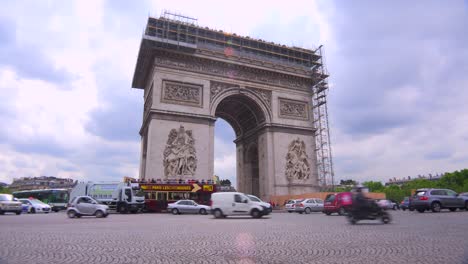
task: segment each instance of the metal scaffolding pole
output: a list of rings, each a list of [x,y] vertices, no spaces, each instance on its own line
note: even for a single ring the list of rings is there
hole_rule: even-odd
[[[315,130],[315,138],[318,176],[319,184],[323,189],[334,189],[334,176],[332,156],[328,115],[327,98],[328,88],[328,83],[327,81],[328,75],[324,66],[322,54],[322,45],[317,50],[320,56],[320,65],[314,69],[314,74],[318,74],[318,80],[312,88],[313,94],[312,102],[313,110],[313,118]]]

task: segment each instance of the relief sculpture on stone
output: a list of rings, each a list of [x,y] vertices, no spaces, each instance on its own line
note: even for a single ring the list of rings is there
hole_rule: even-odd
[[[187,130],[182,126],[180,126],[179,130],[173,129],[170,131],[164,152],[164,158],[163,162],[165,175],[168,178],[172,178],[188,176],[194,176],[197,166],[197,160],[195,146],[195,141],[191,130]]]
[[[288,180],[305,180],[309,179],[311,170],[309,165],[308,156],[306,153],[306,149],[304,141],[297,138],[290,143],[288,147],[288,152],[286,156],[286,169],[285,173]]]
[[[202,95],[201,86],[196,85],[192,84],[185,84],[169,81],[163,81],[163,102],[172,103],[185,104],[187,105],[202,106]]]
[[[306,120],[308,119],[307,107],[307,103],[303,102],[285,99],[279,99],[280,107],[279,106],[279,111],[280,117],[287,118],[303,119]]]

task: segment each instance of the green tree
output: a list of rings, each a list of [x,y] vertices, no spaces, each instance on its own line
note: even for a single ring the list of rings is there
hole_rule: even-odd
[[[368,182],[363,182],[363,186],[368,188],[370,192],[383,192],[385,188],[383,184],[381,182],[367,181]]]
[[[11,194],[12,192],[9,188],[5,187],[1,187],[0,185],[0,193],[7,194]]]
[[[228,179],[224,179],[226,180],[221,180],[220,183],[222,186],[231,186],[232,184],[230,180]]]

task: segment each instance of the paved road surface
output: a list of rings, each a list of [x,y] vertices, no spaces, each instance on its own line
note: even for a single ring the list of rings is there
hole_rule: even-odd
[[[210,216],[157,214],[129,215],[111,215],[105,219],[88,218],[68,219],[64,213],[56,213],[45,215],[0,215],[0,263],[16,264],[51,263],[425,263],[468,263],[468,212],[463,211],[438,213],[392,212],[393,224],[383,225],[377,222],[369,221],[353,226],[348,224],[343,216],[326,216],[320,213],[305,215],[282,213],[275,213],[271,216],[263,219],[238,218],[232,219],[214,219]]]

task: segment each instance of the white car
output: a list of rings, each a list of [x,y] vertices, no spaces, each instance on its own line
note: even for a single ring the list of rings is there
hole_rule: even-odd
[[[377,200],[377,204],[383,209],[385,210],[390,209],[396,210],[397,206],[396,203],[393,202],[389,200],[384,200],[385,199],[381,200]]]
[[[259,218],[269,213],[257,202],[252,202],[245,194],[238,192],[218,192],[212,194],[211,199],[211,210],[215,218],[223,218],[227,216],[242,216],[249,215],[255,218]]]
[[[38,213],[47,213],[51,212],[51,206],[48,205],[39,200],[35,199],[29,199],[21,198],[23,199],[18,199],[20,202],[29,206],[29,212],[27,213],[33,213],[31,214]]]
[[[180,200],[176,202],[168,204],[167,210],[173,214],[175,215],[185,213],[199,214],[206,215],[210,211],[210,207],[205,205],[202,205],[198,204],[192,200]]]
[[[272,208],[271,204],[263,201],[257,197],[256,196],[247,194],[247,196],[252,202],[256,202],[260,204],[265,210],[267,215],[268,214],[272,212]]]

